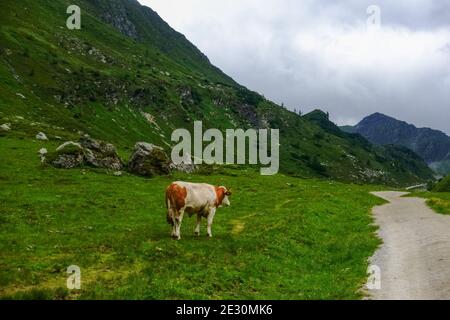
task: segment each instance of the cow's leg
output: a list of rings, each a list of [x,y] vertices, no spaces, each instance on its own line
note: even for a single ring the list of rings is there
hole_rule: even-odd
[[[180,210],[175,220],[176,222],[176,229],[175,238],[178,240],[182,239],[181,238],[181,226],[184,214],[184,209]]]
[[[201,219],[202,218],[201,214],[197,214],[196,227],[194,232],[196,236],[200,236]]]
[[[172,222],[172,235],[171,233],[172,238],[176,238],[177,236],[177,221],[176,216],[178,216],[178,212],[172,212],[172,218],[171,216]]]
[[[212,233],[211,229],[214,218],[216,212],[216,208],[211,208],[213,209],[210,209],[207,221],[207,233],[208,237],[212,237]]]
[[[167,221],[172,227],[172,231],[171,236],[174,237],[175,235],[175,228],[174,213],[172,209],[170,207],[167,212]]]

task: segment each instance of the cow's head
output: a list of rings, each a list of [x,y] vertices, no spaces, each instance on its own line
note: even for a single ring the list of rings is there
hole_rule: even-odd
[[[217,207],[226,207],[231,205],[229,198],[231,195],[232,194],[230,190],[227,188],[223,186],[219,187],[216,187],[216,198],[217,196],[216,203]]]

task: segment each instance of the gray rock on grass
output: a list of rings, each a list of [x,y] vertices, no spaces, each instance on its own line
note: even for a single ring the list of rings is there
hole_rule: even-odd
[[[38,152],[41,162],[42,163],[44,163],[46,159],[46,155],[48,154],[48,150],[45,148],[41,148]]]
[[[111,144],[98,140],[93,139],[85,135],[80,139],[80,143],[69,141],[64,143],[57,148],[55,152],[49,155],[47,162],[58,168],[68,169],[77,167],[88,166],[118,171],[123,170],[123,163],[119,156],[118,156],[116,148]]]
[[[132,173],[142,176],[148,177],[152,177],[158,175],[166,175],[171,172],[170,163],[170,159],[162,148],[152,144],[143,142],[138,142],[135,146],[134,152],[128,164],[128,170]]]
[[[11,130],[11,125],[8,123],[4,123],[6,124],[2,124],[0,127],[0,131],[2,131],[7,132]]]
[[[47,141],[48,139],[45,133],[41,132],[40,132],[36,135],[36,139],[39,140],[43,141]]]

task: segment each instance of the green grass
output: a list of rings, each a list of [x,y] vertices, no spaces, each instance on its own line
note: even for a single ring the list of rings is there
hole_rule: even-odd
[[[126,175],[118,178],[109,172],[91,169],[58,170],[40,165],[36,151],[43,147],[53,150],[59,143],[55,141],[44,142],[0,136],[0,230],[0,297],[4,299],[300,299],[361,299],[359,290],[365,281],[368,260],[379,244],[370,214],[372,207],[382,202],[369,194],[375,187],[362,186],[315,180],[305,180],[283,176],[263,177],[250,170],[224,170],[222,175],[180,175],[147,179]],[[193,236],[194,219],[185,219],[182,229],[182,240],[178,242],[170,239],[170,228],[165,219],[164,190],[170,182],[177,179],[200,181],[229,186],[234,189],[231,208],[219,209],[213,228],[214,239],[207,239],[204,225],[200,239]],[[66,268],[74,264],[81,268],[82,288],[79,292],[66,290]]]
[[[450,192],[417,192],[419,193],[414,193],[409,196],[416,196],[421,197],[427,199],[427,204],[434,210],[438,213],[448,215],[450,215]]]

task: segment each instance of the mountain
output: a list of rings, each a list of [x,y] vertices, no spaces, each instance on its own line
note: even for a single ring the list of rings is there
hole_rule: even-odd
[[[335,124],[329,120],[329,114],[319,110],[315,110],[303,117],[316,124],[326,132],[349,142],[353,149],[354,150],[361,149],[376,157],[374,158],[379,162],[390,163],[390,166],[397,167],[398,172],[415,172],[428,179],[432,179],[429,169],[420,157],[409,149],[405,147],[394,145],[388,145],[378,146],[371,143],[366,139],[357,133],[343,131]],[[372,164],[368,158],[367,162],[368,168]],[[357,158],[363,158],[362,153]]]
[[[413,125],[379,113],[376,113],[365,118],[354,127],[350,129],[353,132],[359,133],[371,142],[375,144],[382,145],[391,144],[404,146],[414,151],[420,156],[433,168],[445,174],[450,172],[450,137],[440,131],[427,128],[418,128]],[[342,129],[349,131],[349,127]]]
[[[430,179],[433,173],[412,153],[373,146],[359,135],[343,135],[321,110],[303,117],[281,107],[239,84],[210,63],[207,57],[181,34],[174,30],[151,9],[141,5],[135,0],[80,0],[76,3],[81,9],[81,30],[69,30],[66,26],[67,8],[72,2],[65,0],[1,0],[0,9],[3,14],[0,29],[0,124],[11,123],[12,131],[0,134],[12,138],[31,139],[40,131],[45,132],[50,139],[76,140],[84,133],[115,144],[124,155],[129,154],[136,141],[148,141],[170,150],[173,144],[170,138],[174,129],[183,128],[193,131],[193,121],[202,120],[204,128],[216,128],[223,130],[230,128],[279,128],[281,137],[280,164],[283,173],[304,177],[322,177],[349,181],[394,184],[408,184]]]

